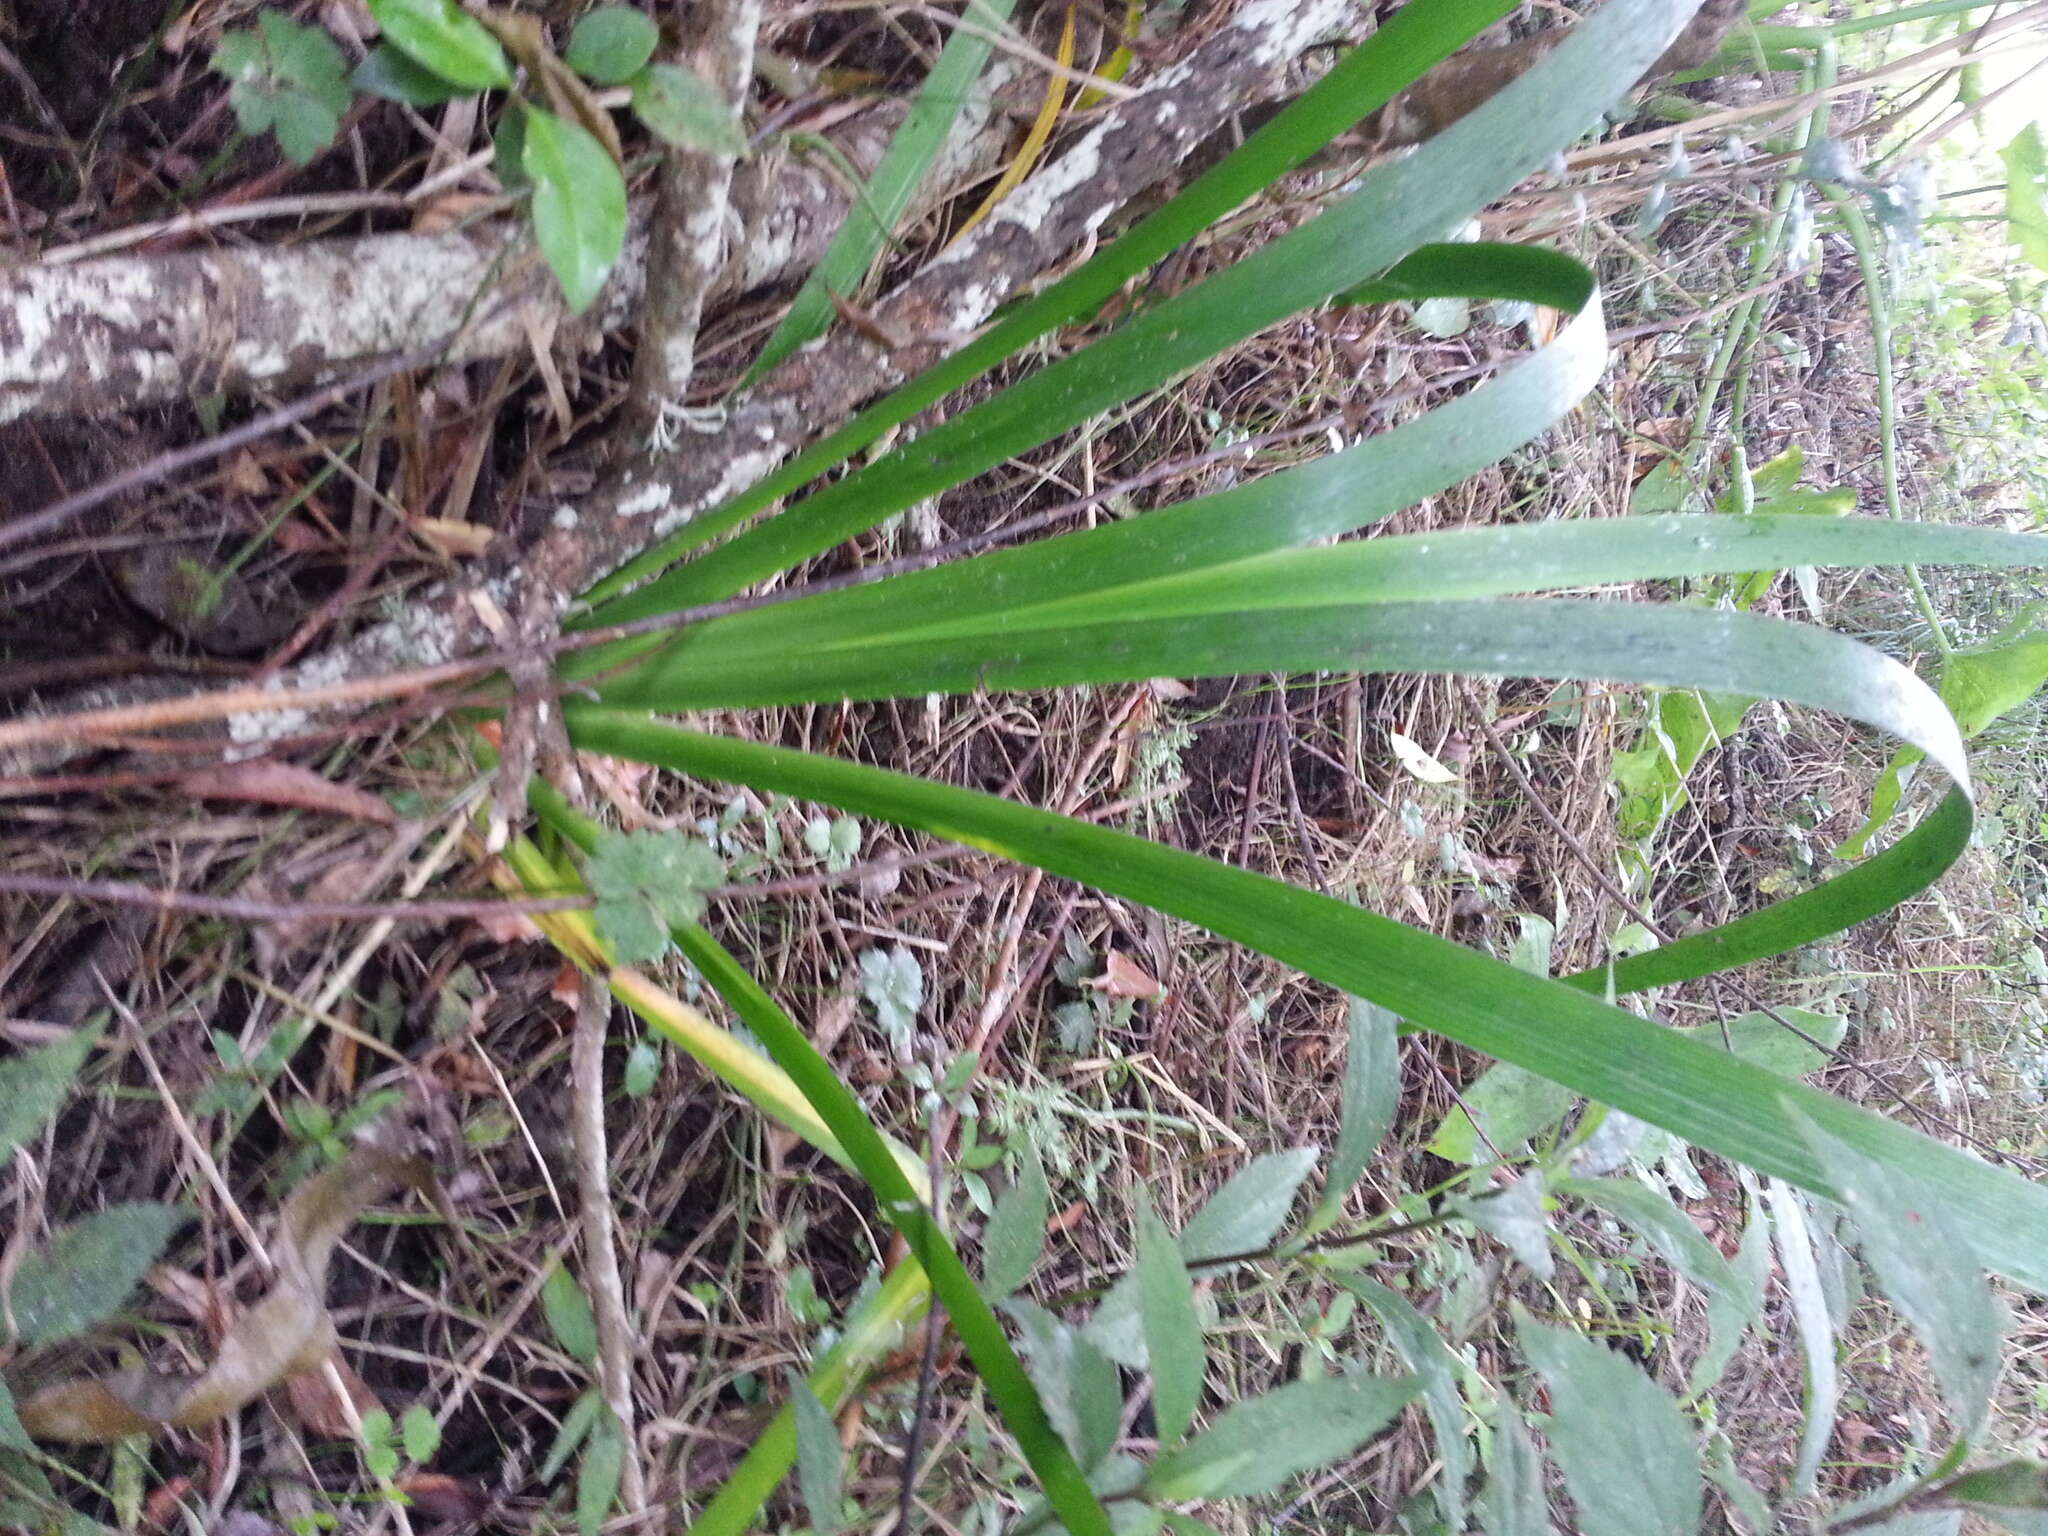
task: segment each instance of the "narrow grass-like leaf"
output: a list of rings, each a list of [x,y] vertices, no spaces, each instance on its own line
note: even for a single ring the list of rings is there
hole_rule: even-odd
[[[1078,1536],[1108,1536],[1108,1519],[1072,1457],[1058,1437],[997,1320],[926,1205],[927,1194],[822,1055],[736,960],[696,924],[684,923],[671,929],[683,952],[753,1028],[831,1142],[870,1185],[887,1220],[903,1235],[933,1291],[939,1297],[987,1390],[1063,1522]],[[793,1419],[786,1436],[763,1437],[714,1503],[721,1524],[698,1527],[703,1536],[745,1525],[787,1468],[794,1453]],[[535,783],[531,799],[542,815],[585,850],[597,846],[601,828],[573,811],[551,788]],[[641,980],[631,971],[614,974],[614,992],[631,1005],[635,998],[619,991],[620,983]]]
[[[7,1298],[22,1344],[32,1346],[72,1338],[114,1313],[134,1290],[148,1266],[155,1262],[173,1233],[189,1219],[189,1212],[158,1203],[138,1202],[113,1205],[58,1230],[46,1246],[25,1253],[14,1270]]]
[[[1076,270],[1012,308],[983,334],[791,460],[781,469],[624,566],[592,590],[592,601],[609,598],[830,470],[1052,329],[1094,311],[1127,282],[1385,103],[1434,64],[1513,8],[1509,0],[1439,0],[1428,7],[1404,7],[1236,150]],[[587,622],[612,623],[678,606],[683,600],[658,583],[635,595],[632,609],[613,601]]]
[[[542,1484],[551,1481],[586,1440],[599,1412],[605,1406],[598,1388],[592,1387],[581,1394],[564,1414],[558,1431],[542,1463],[538,1476]]]
[[[1159,1443],[1166,1447],[1178,1442],[1191,1423],[1202,1392],[1207,1353],[1194,1305],[1192,1286],[1175,1237],[1158,1215],[1142,1185],[1138,1190],[1136,1279],[1153,1386],[1153,1407]]]
[[[1344,1200],[1363,1173],[1390,1126],[1400,1098],[1399,1019],[1363,998],[1347,998],[1348,1036],[1339,1134],[1326,1170],[1324,1188],[1305,1230],[1311,1233],[1325,1229],[1339,1217]]]
[[[1541,1133],[1555,1127],[1570,1107],[1573,1096],[1556,1084],[1509,1065],[1494,1065],[1461,1091],[1462,1104],[1449,1110],[1428,1143],[1429,1150],[1447,1159],[1473,1164],[1492,1158],[1494,1149],[1510,1155]],[[1677,1032],[1718,1049],[1725,1048],[1747,1062],[1787,1076],[1799,1076],[1825,1065],[1827,1052],[1839,1044],[1847,1028],[1844,1017],[1795,1008],[1747,1013],[1719,1023],[1677,1027]],[[1795,1034],[1781,1019],[1802,1031]]]
[[[1810,1491],[1834,1426],[1834,1414],[1839,1395],[1839,1377],[1835,1356],[1835,1325],[1829,1313],[1801,1195],[1775,1178],[1766,1187],[1775,1244],[1805,1362],[1806,1385],[1800,1453],[1790,1486],[1796,1496]]]
[[[1345,992],[1367,997],[1414,1024],[1539,1073],[1709,1150],[1827,1195],[1833,1188],[1787,1109],[1788,1083],[1776,1075],[1631,1015],[1577,988],[1520,973],[1482,954],[1315,893],[1133,837],[999,798],[803,753],[696,733],[571,701],[564,714],[579,745],[709,778],[785,793],[954,839],[1171,913],[1272,956]],[[1792,1084],[1788,1101],[1831,1134],[1917,1178],[1945,1187],[1959,1225],[1988,1265],[2024,1285],[2048,1289],[2048,1190],[1829,1095]]]
[[[1408,253],[1500,196],[1599,121],[1603,109],[1639,77],[1694,8],[1693,0],[1639,0],[1599,11],[1535,66],[1407,158],[1391,161],[1361,180],[1360,187],[1313,220],[1131,319],[1103,341],[1061,359],[677,571],[661,586],[670,605],[721,598],[786,568],[1178,374],[1289,315],[1386,272]]]
[[[794,1413],[798,1481],[812,1529],[822,1536],[832,1536],[842,1528],[842,1484],[844,1456],[835,1422],[803,1378],[791,1372],[788,1395]]]
[[[1332,1271],[1331,1278],[1365,1305],[1379,1321],[1387,1339],[1417,1380],[1434,1434],[1441,1471],[1435,1486],[1448,1526],[1460,1531],[1465,1525],[1466,1485],[1474,1466],[1473,1450],[1466,1433],[1465,1410],[1459,1383],[1465,1368],[1437,1330],[1404,1296],[1356,1271]]]
[[[902,1346],[908,1326],[923,1315],[929,1294],[928,1278],[915,1264],[900,1264],[855,1316],[849,1318],[841,1337],[814,1366],[806,1381],[825,1408],[836,1411],[848,1400],[855,1385]],[[760,1509],[793,1464],[796,1452],[795,1410],[786,1404],[760,1433],[741,1462],[690,1526],[691,1536],[738,1536],[754,1528]]]
[[[1734,1258],[1728,1262],[1736,1279],[1733,1289],[1707,1293],[1707,1346],[1694,1361],[1687,1378],[1687,1392],[1694,1396],[1715,1386],[1740,1346],[1745,1332],[1762,1313],[1771,1252],[1771,1224],[1752,1178],[1744,1178],[1749,1190],[1749,1218]]]
[[[1411,253],[1388,277],[1386,286],[1409,292],[1474,292],[1544,302],[1576,315],[1550,345],[1500,378],[1413,421],[1325,458],[1140,517],[878,583],[722,618],[689,634],[686,644],[743,652],[758,644],[797,645],[931,627],[957,616],[979,616],[1157,581],[1164,573],[1198,571],[1332,538],[1361,528],[1475,473],[1559,421],[1597,380],[1606,361],[1605,333],[1589,271],[1572,259],[1532,247],[1436,245]],[[643,641],[566,657],[565,675],[593,676],[649,648]],[[657,582],[606,611],[624,618],[660,611],[668,582]],[[1507,563],[1476,550],[1477,563],[1496,573]],[[1441,583],[1434,580],[1407,595],[1436,596]]]
[[[1675,1401],[1621,1353],[1569,1330],[1537,1324],[1516,1306],[1516,1332],[1525,1354],[1548,1383],[1551,1412],[1545,1435],[1577,1509],[1577,1536],[1697,1536],[1702,1512],[1700,1460],[1693,1426]]]
[[[99,1037],[105,1021],[97,1019],[53,1041],[0,1062],[0,1169],[5,1169],[15,1149],[36,1134],[57,1111]]]
[[[1920,1185],[1815,1128],[1808,1133],[1856,1229],[1863,1255],[1883,1292],[1911,1326],[1927,1351],[1955,1428],[1964,1436],[1974,1435],[1990,1405],[1990,1397],[2000,1369],[2006,1318],[1969,1244],[1948,1218],[1940,1188]]]
[[[982,71],[994,42],[1014,7],[1015,0],[970,0],[869,182],[855,200],[847,218],[743,380],[743,386],[753,382],[826,330],[836,316],[831,296],[854,297],[932,163]]]
[[[1288,1383],[1260,1397],[1234,1405],[1187,1445],[1161,1456],[1150,1469],[1145,1484],[1149,1497],[1166,1501],[1255,1496],[1273,1491],[1298,1473],[1325,1465],[1353,1452],[1392,1419],[1416,1393],[1412,1380],[1352,1374]]]
[[[624,1430],[608,1406],[601,1404],[583,1449],[578,1472],[575,1505],[575,1519],[580,1536],[597,1536],[616,1502],[624,1465],[626,1448]]]
[[[1036,1148],[1027,1138],[1016,1147],[1017,1177],[997,1200],[983,1236],[983,1291],[992,1302],[1006,1297],[1023,1286],[1042,1253],[1050,1215],[1050,1192]]]

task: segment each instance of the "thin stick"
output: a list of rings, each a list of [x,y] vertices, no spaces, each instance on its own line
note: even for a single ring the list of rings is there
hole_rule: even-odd
[[[647,1495],[637,1442],[631,1389],[633,1344],[615,1246],[603,1104],[603,1049],[611,1005],[611,990],[606,977],[588,973],[582,980],[572,1043],[572,1136],[577,1168],[584,1268],[598,1331],[600,1390],[617,1421],[625,1446],[621,1491],[628,1512],[637,1517],[647,1509]]]

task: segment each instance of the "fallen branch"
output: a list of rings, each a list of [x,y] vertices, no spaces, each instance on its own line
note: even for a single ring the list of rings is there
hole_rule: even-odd
[[[1059,159],[1030,178],[980,227],[871,308],[877,334],[907,339],[895,347],[843,326],[791,360],[730,408],[717,431],[689,434],[680,451],[638,453],[583,499],[556,507],[539,542],[517,555],[480,561],[464,578],[413,596],[406,612],[268,680],[266,708],[228,715],[226,735],[247,754],[303,726],[307,709],[360,702],[350,686],[395,671],[438,682],[475,669],[463,660],[507,643],[507,613],[538,605],[558,614],[593,580],[696,515],[754,483],[823,427],[938,360],[988,319],[997,306],[1058,265],[1115,213],[1173,169],[1239,107],[1272,90],[1298,52],[1342,21],[1343,0],[1251,0],[1196,48],[1106,115]],[[0,753],[31,734],[43,747],[0,757],[0,774],[41,772],[70,756],[47,745],[79,737],[64,718],[0,726]],[[167,707],[185,722],[217,716],[201,699]],[[104,689],[89,703],[116,705],[122,694]],[[104,731],[115,719],[102,711],[88,727]]]

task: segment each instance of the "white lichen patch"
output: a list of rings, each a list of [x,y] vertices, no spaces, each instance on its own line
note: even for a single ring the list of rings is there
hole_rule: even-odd
[[[629,519],[642,517],[668,506],[672,497],[672,488],[664,481],[650,480],[638,489],[621,498],[617,505],[618,516]]]
[[[655,537],[661,537],[686,523],[700,511],[718,504],[751,485],[775,467],[782,457],[779,448],[737,453],[723,466],[718,482],[700,496],[674,507],[657,521],[654,530]]]
[[[556,507],[551,516],[551,523],[555,529],[565,532],[575,529],[579,522],[579,515],[575,506],[565,503]]]

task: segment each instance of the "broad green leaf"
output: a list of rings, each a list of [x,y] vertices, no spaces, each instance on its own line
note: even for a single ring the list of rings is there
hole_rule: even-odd
[[[1465,1411],[1459,1384],[1463,1371],[1462,1363],[1430,1322],[1401,1294],[1355,1271],[1332,1271],[1331,1279],[1362,1301],[1380,1323],[1386,1337],[1417,1380],[1434,1434],[1441,1472],[1435,1484],[1446,1521],[1454,1530],[1464,1528],[1465,1488],[1475,1461],[1466,1432]]]
[[[360,1422],[360,1448],[363,1466],[378,1482],[389,1482],[398,1472],[400,1461],[397,1448],[393,1443],[393,1423],[387,1410],[379,1408],[363,1412]]]
[[[1189,1428],[1202,1393],[1207,1353],[1194,1304],[1192,1285],[1173,1233],[1160,1219],[1141,1184],[1137,1204],[1137,1258],[1135,1273],[1153,1389],[1153,1407],[1160,1446],[1176,1444]]]
[[[660,1051],[652,1042],[644,1039],[634,1043],[628,1054],[622,1077],[622,1086],[628,1097],[641,1098],[654,1087],[659,1077],[661,1058]]]
[[[559,1430],[544,1459],[539,1472],[539,1480],[544,1483],[551,1481],[586,1440],[599,1413],[605,1406],[600,1391],[595,1387],[591,1387],[578,1396],[562,1419]]]
[[[1487,1536],[1547,1536],[1551,1530],[1542,1462],[1515,1402],[1503,1391],[1499,1396],[1493,1424],[1492,1454],[1487,1467],[1487,1479],[1476,1501],[1476,1510]]]
[[[411,106],[424,107],[439,105],[472,93],[470,89],[452,83],[418,63],[402,51],[388,44],[379,44],[370,51],[349,77],[349,82],[356,90]]]
[[[2048,273],[2048,189],[2048,160],[2039,123],[2028,123],[2000,153],[2006,170],[2005,196],[2009,238],[2027,260],[2038,269]]]
[[[1927,1351],[1954,1425],[1963,1436],[1974,1435],[1988,1409],[2001,1364],[2006,1317],[1967,1241],[1948,1218],[1939,1187],[1924,1187],[1815,1128],[1809,1136],[1856,1228],[1864,1258],[1887,1297],[1909,1323]]]
[[[1019,1325],[1023,1358],[1044,1410],[1082,1467],[1093,1468],[1113,1445],[1120,1419],[1122,1396],[1115,1365],[1082,1333],[1024,1297],[1012,1297],[1001,1306]]]
[[[1708,1345],[1695,1360],[1688,1375],[1687,1392],[1696,1396],[1715,1385],[1736,1353],[1748,1328],[1762,1315],[1766,1284],[1771,1262],[1771,1224],[1752,1180],[1744,1179],[1750,1187],[1748,1220],[1736,1254],[1730,1265],[1736,1280],[1732,1289],[1707,1293]]]
[[[2048,683],[2048,631],[2030,630],[1950,653],[1943,660],[1938,689],[1966,739],[1977,735]],[[1894,753],[1873,791],[1871,811],[1864,825],[1834,852],[1841,858],[1860,858],[1871,837],[1889,821],[1902,797],[1908,772],[1925,755],[1908,745]]]
[[[1475,1165],[1498,1156],[1513,1156],[1535,1135],[1559,1123],[1575,1100],[1569,1089],[1530,1072],[1505,1064],[1492,1067],[1459,1092],[1463,1103],[1450,1109],[1425,1148],[1445,1160]]]
[[[1577,1510],[1576,1536],[1697,1536],[1702,1515],[1701,1468],[1694,1425],[1676,1402],[1624,1355],[1574,1331],[1537,1324],[1516,1305],[1516,1331],[1525,1355],[1546,1380],[1551,1412],[1544,1434]]]
[[[1804,1420],[1799,1458],[1791,1481],[1791,1490],[1796,1496],[1810,1491],[1833,1429],[1840,1384],[1835,1355],[1835,1323],[1829,1313],[1801,1194],[1774,1179],[1765,1187],[1779,1264],[1805,1363]]]
[[[1386,1425],[1416,1393],[1413,1380],[1351,1374],[1292,1382],[1228,1409],[1189,1443],[1157,1458],[1144,1482],[1148,1497],[1163,1501],[1250,1497],[1274,1491],[1298,1473],[1321,1467],[1352,1453]]]
[[[635,114],[652,133],[673,147],[734,156],[745,153],[748,146],[744,129],[731,104],[691,69],[676,65],[656,64],[633,77],[632,102]]]
[[[1691,8],[1682,2],[1607,10],[1493,99],[1407,158],[1384,165],[1328,212],[1218,276],[1151,309],[1122,327],[1110,341],[1069,357],[872,466],[691,567],[635,598],[648,613],[730,593],[1136,394],[1295,311],[1388,270],[1413,247],[1465,219],[1579,137],[1651,61]],[[975,348],[832,440],[817,455],[713,514],[656,557],[698,544],[840,458],[887,420],[899,421],[999,360],[1023,340],[1088,309],[1187,235],[1182,216],[1140,227],[1118,259],[1081,275]],[[1446,4],[1391,35],[1384,28],[1355,52],[1356,74],[1340,65],[1273,139],[1218,178],[1185,206],[1215,216],[1234,204],[1209,202],[1224,187],[1250,192],[1381,102],[1454,43],[1462,16]],[[1308,142],[1288,145],[1273,166],[1268,147],[1299,134]],[[600,622],[626,616],[621,605],[607,605]]]
[[[628,5],[602,5],[578,18],[562,61],[589,80],[605,86],[627,83],[646,66],[660,37],[651,18]]]
[[[1305,1229],[1311,1233],[1328,1228],[1341,1214],[1343,1202],[1362,1175],[1392,1123],[1399,1101],[1401,1082],[1397,1018],[1363,998],[1347,998],[1348,1039],[1344,1072],[1340,1131],[1327,1168],[1323,1191]]]
[[[1016,0],[970,0],[869,181],[856,198],[847,219],[742,381],[751,384],[826,330],[835,317],[832,295],[855,298],[877,255],[889,239],[980,76],[994,42],[1003,32]]]
[[[214,55],[213,68],[230,79],[229,101],[244,132],[274,131],[282,148],[294,162],[303,166],[332,142],[350,98],[344,59],[331,38],[320,28],[301,25],[279,11],[259,11],[256,29],[225,33]]]
[[[94,1020],[55,1040],[0,1061],[0,1169],[4,1169],[16,1148],[28,1141],[55,1115],[103,1030],[103,1020]]]
[[[1963,1473],[1944,1485],[1944,1496],[1960,1501],[2025,1510],[2048,1510],[2048,1465],[2027,1460],[2015,1460]]]
[[[1736,1337],[1762,1307],[1761,1277],[1745,1278],[1666,1194],[1628,1177],[1592,1179],[1568,1178],[1554,1182],[1551,1189],[1560,1195],[1583,1200],[1639,1231],[1679,1273],[1701,1289],[1710,1308],[1710,1340],[1706,1354],[1725,1347],[1731,1353],[1735,1343],[1720,1337],[1726,1321],[1715,1315],[1716,1303],[1730,1299],[1737,1307]],[[1694,1380],[1693,1390],[1705,1384]]]
[[[1453,1107],[1432,1137],[1427,1149],[1448,1160],[1474,1164],[1491,1159],[1494,1149],[1511,1156],[1533,1138],[1556,1125],[1570,1108],[1574,1095],[1553,1082],[1509,1065],[1494,1066],[1460,1092],[1466,1107]],[[1824,1053],[1780,1024],[1769,1012],[1750,1012],[1725,1022],[1725,1040],[1739,1059],[1788,1077],[1817,1070],[1827,1059]],[[1831,1050],[1841,1042],[1847,1026],[1844,1017],[1797,1008],[1773,1010],[1793,1026]],[[1723,1025],[1680,1026],[1675,1032],[1718,1049],[1724,1045]],[[1475,1132],[1468,1108],[1478,1115],[1484,1138]]]
[[[1035,1146],[1026,1138],[1016,1147],[1017,1177],[998,1199],[983,1235],[983,1293],[992,1301],[1005,1298],[1023,1286],[1042,1253],[1050,1215],[1050,1190]]]
[[[1303,1146],[1260,1155],[1231,1177],[1186,1224],[1180,1239],[1181,1253],[1192,1264],[1265,1248],[1273,1242],[1292,1208],[1301,1185],[1318,1161],[1320,1148]]]
[[[442,1429],[433,1414],[423,1405],[415,1404],[405,1409],[400,1422],[401,1441],[407,1458],[418,1465],[431,1460],[440,1444]]]
[[[1293,1205],[1299,1187],[1318,1159],[1317,1148],[1305,1147],[1261,1155],[1232,1176],[1189,1221],[1178,1240],[1182,1258],[1191,1265],[1259,1251],[1271,1246]],[[1136,1371],[1147,1367],[1146,1340],[1136,1275],[1126,1274],[1105,1295],[1085,1328],[1089,1336],[1115,1363]]]
[[[842,1484],[844,1455],[834,1420],[802,1377],[790,1372],[790,1399],[795,1419],[798,1482],[812,1529],[822,1536],[831,1536],[842,1527]]]
[[[622,249],[626,218],[625,186],[618,167],[602,144],[580,125],[537,108],[524,108],[523,167],[533,183],[532,210],[537,240],[573,313],[587,308],[601,290]]]
[[[745,783],[954,839],[1184,918],[1480,1051],[1539,1073],[1703,1148],[1825,1194],[1832,1188],[1786,1106],[1787,1080],[1599,1000],[1605,970],[1560,982],[1526,976],[1491,958],[1336,900],[1138,838],[991,796],[810,754],[697,733],[569,700],[565,720],[578,745],[727,783]],[[2048,1190],[1828,1094],[1793,1083],[1789,1101],[1834,1136],[1948,1190],[1956,1218],[1986,1263],[2024,1285],[2048,1289]],[[1824,909],[1830,918],[1863,902],[1884,911],[1947,865],[1969,834],[1969,802],[1956,795],[1935,827],[1934,856],[1921,838],[1928,827],[1854,871],[1853,896]],[[1714,959],[1757,938],[1738,923],[1717,932],[1678,977],[1705,974]],[[1695,941],[1685,940],[1613,968],[1620,989],[1638,984],[1638,961],[1659,960]],[[1800,925],[1819,922],[1809,907],[1798,912]]]
[[[626,1452],[624,1430],[608,1405],[601,1405],[584,1446],[578,1474],[575,1501],[575,1519],[580,1536],[597,1536],[616,1503]]]
[[[1552,1278],[1554,1262],[1550,1247],[1550,1225],[1545,1208],[1545,1183],[1540,1167],[1530,1167],[1512,1184],[1486,1195],[1452,1198],[1446,1202],[1447,1209],[1499,1241],[1535,1279],[1546,1283]]]
[[[559,1344],[573,1358],[586,1365],[594,1364],[598,1356],[599,1342],[596,1321],[588,1299],[575,1279],[558,1259],[552,1263],[543,1279],[540,1296],[543,1312]]]
[[[46,1246],[25,1252],[14,1271],[7,1298],[22,1344],[32,1346],[74,1337],[113,1314],[131,1294],[150,1264],[154,1263],[173,1234],[190,1219],[187,1212],[168,1205],[138,1202],[114,1205],[57,1230]]]
[[[507,87],[513,80],[503,48],[484,26],[451,0],[368,0],[369,9],[386,41],[426,69],[454,85],[473,90]]]
[[[12,1393],[4,1379],[0,1379],[0,1448],[9,1448],[25,1452],[33,1452],[36,1448],[19,1420]]]

